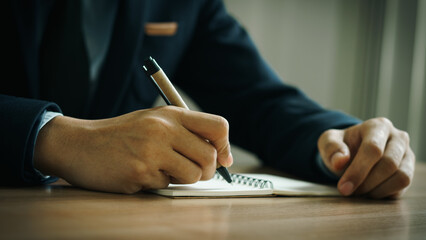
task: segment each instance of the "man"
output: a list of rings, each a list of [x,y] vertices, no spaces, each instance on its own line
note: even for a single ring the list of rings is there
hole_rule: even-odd
[[[2,156],[0,178],[2,185],[30,185],[48,183],[60,177],[77,186],[100,191],[131,193],[144,189],[165,187],[170,183],[190,183],[211,178],[215,171],[217,162],[227,168],[233,161],[228,140],[253,152],[268,165],[309,180],[320,182],[338,182],[337,187],[344,196],[365,195],[375,198],[398,197],[407,189],[413,177],[415,156],[410,148],[408,134],[395,128],[389,120],[382,118],[373,119],[363,122],[341,113],[323,109],[298,90],[282,83],[259,55],[248,35],[226,11],[220,0],[204,1],[112,1],[105,1],[52,1],[11,1],[3,8],[7,21],[3,22],[6,41],[2,46],[3,57],[8,63],[2,73],[11,78],[2,80],[0,103],[2,139],[0,145]],[[193,98],[207,114],[173,107],[150,108],[158,94],[141,69],[142,61],[153,55],[173,81]]]

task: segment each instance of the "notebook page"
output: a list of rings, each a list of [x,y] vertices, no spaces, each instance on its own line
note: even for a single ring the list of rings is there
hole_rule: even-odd
[[[239,175],[235,174],[231,174],[231,176],[234,180],[232,184],[227,183],[221,176],[217,175],[212,179],[207,181],[200,181],[196,183],[192,184],[170,184],[167,188],[163,189],[152,190],[151,192],[161,195],[165,196],[174,197],[212,197],[235,196],[249,196],[272,195],[273,192],[272,187],[270,184],[263,186],[255,186],[251,181],[246,182],[241,181],[242,177],[243,179],[246,177]]]
[[[273,193],[277,195],[290,196],[341,196],[336,187],[325,185],[317,184],[309,182],[298,180],[282,177],[266,174],[243,174],[250,177],[264,179],[273,182],[273,186],[274,190]]]

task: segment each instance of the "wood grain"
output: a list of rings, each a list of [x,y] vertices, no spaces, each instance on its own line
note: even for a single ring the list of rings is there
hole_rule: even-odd
[[[63,181],[50,186],[27,188],[0,188],[0,239],[207,239],[359,239],[426,239],[426,165],[417,164],[415,180],[410,189],[402,199],[394,201],[344,198],[290,198],[286,197],[268,198],[206,199],[171,199],[146,193],[128,195],[94,192],[72,187]]]

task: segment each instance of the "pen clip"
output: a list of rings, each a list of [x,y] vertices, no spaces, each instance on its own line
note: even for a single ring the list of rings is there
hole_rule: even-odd
[[[166,103],[168,105],[172,105],[168,98],[167,97],[164,93],[161,88],[149,72],[146,66],[144,65],[142,66],[146,74],[151,80],[151,81],[154,85],[163,99]]]

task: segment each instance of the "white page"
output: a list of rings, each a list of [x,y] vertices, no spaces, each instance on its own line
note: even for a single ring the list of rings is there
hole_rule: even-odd
[[[200,181],[196,183],[192,184],[170,184],[168,188],[155,190],[150,191],[164,196],[177,197],[210,197],[233,196],[239,196],[272,195],[272,188],[266,188],[262,189],[251,186],[244,185],[235,183],[231,184],[225,181],[214,178],[207,181]]]
[[[266,174],[243,174],[243,175],[256,178],[268,180],[273,182],[274,194],[278,195],[293,196],[341,196],[336,187],[324,185],[298,180],[282,177]]]
[[[228,183],[219,176],[207,181],[202,181],[192,184],[170,184],[168,188],[163,189],[153,190],[151,192],[162,195],[172,197],[212,197],[235,196],[254,196],[271,195],[273,194],[287,196],[341,196],[335,187],[334,187],[281,177],[267,174],[231,174],[234,181],[232,185]],[[241,177],[245,178],[247,177],[271,181],[273,185],[273,191],[271,186],[265,186],[262,190],[262,188],[241,184],[237,182]]]

